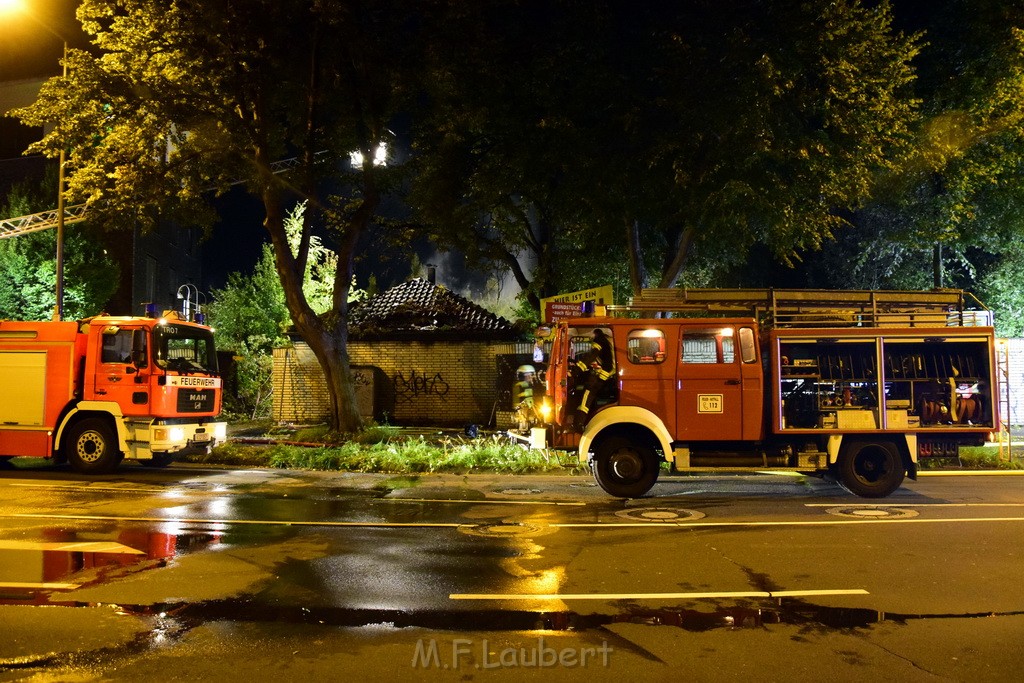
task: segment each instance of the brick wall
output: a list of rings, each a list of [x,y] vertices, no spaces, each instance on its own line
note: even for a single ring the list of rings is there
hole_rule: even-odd
[[[529,361],[532,344],[481,342],[352,341],[348,346],[362,415],[400,425],[429,424],[443,425],[488,424],[503,427],[511,406],[510,392],[518,365]],[[279,421],[306,423],[322,421],[328,413],[328,395],[322,372],[307,344],[298,341],[293,347],[275,349],[273,353],[274,418]]]

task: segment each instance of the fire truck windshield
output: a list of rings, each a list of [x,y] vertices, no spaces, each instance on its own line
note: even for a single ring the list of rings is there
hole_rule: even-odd
[[[185,325],[165,324],[156,327],[154,331],[154,341],[155,361],[158,366],[164,369],[185,373],[217,374],[218,370],[217,360],[212,333],[208,330]]]

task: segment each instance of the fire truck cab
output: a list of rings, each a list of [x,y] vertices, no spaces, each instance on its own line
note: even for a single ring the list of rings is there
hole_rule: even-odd
[[[663,460],[674,470],[785,469],[816,473],[831,472],[853,494],[883,498],[901,485],[906,475],[915,477],[920,458],[956,456],[960,445],[982,445],[998,427],[994,333],[987,310],[968,310],[969,295],[954,289],[931,292],[832,292],[797,290],[649,290],[619,311],[668,311],[701,317],[582,318],[563,321],[556,327],[548,373],[549,444],[555,448],[576,450],[605,491],[619,497],[640,497],[655,484]],[[595,328],[611,339],[615,353],[614,376],[599,389],[581,431],[578,411],[582,371],[574,361],[591,342]]]

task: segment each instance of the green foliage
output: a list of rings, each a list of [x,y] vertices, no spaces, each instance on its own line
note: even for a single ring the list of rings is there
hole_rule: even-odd
[[[0,240],[0,318],[20,320],[51,320],[54,312],[56,283],[56,230],[47,230]],[[117,287],[119,269],[87,224],[66,225],[64,244],[64,317],[69,320],[99,314]],[[0,216],[11,217],[29,214],[52,206],[53,198],[42,190],[47,187],[56,187],[56,180],[48,176],[41,186],[35,187],[23,183],[12,188],[0,206]]]
[[[535,7],[512,2],[458,4],[450,8],[438,33],[452,37],[431,54],[433,115],[418,130],[418,182],[413,195],[441,245],[457,246],[477,262],[503,262],[532,298],[571,289],[575,273],[595,273],[573,243],[604,266],[587,287],[623,277],[626,262],[630,286],[674,286],[690,267],[706,271],[698,281],[722,266],[740,264],[751,246],[760,241],[785,260],[801,249],[816,249],[844,224],[836,209],[855,207],[868,196],[876,173],[894,166],[909,146],[915,103],[910,92],[917,41],[894,30],[888,3],[722,3],[709,0],[692,3],[646,3],[626,9],[616,3],[545,2],[545,22],[536,22]],[[532,277],[518,266],[523,257],[537,261]]]
[[[211,303],[207,306],[208,321],[216,329],[219,348],[234,351],[236,357],[237,395],[225,394],[225,411],[230,414],[239,414],[251,418],[266,417],[270,412],[272,397],[272,348],[288,343],[284,331],[289,319],[282,289],[273,265],[273,251],[266,245],[252,275],[231,273],[224,288],[211,290]]]
[[[69,148],[69,193],[74,200],[88,202],[91,217],[106,224],[152,225],[157,219],[209,227],[213,222],[212,194],[242,183],[262,201],[266,227],[291,319],[326,372],[335,428],[350,430],[360,425],[344,343],[352,268],[367,235],[377,228],[375,213],[401,171],[373,164],[373,150],[393,136],[386,126],[410,94],[403,85],[420,63],[413,52],[421,47],[416,23],[408,20],[431,3],[409,0],[381,3],[331,3],[300,0],[243,0],[227,3],[168,3],[155,0],[82,0],[77,14],[94,43],[92,51],[71,50],[67,62],[69,76],[47,80],[36,103],[16,113],[27,125],[52,127],[32,150],[54,156]],[[322,231],[339,255],[328,314],[319,316],[302,289],[315,231]],[[290,243],[284,225],[287,211],[297,199],[309,201],[296,251]],[[276,174],[275,162],[288,159],[289,173]],[[358,150],[366,161],[354,168],[349,155]]]
[[[227,398],[227,411],[255,418],[269,416],[272,400],[272,349],[291,343],[285,333],[291,322],[283,287],[276,271],[274,250],[265,244],[252,274],[231,273],[224,288],[211,290],[212,303],[208,305],[209,322],[217,329],[219,347],[234,350],[239,358],[236,362],[238,394]],[[319,237],[311,236],[302,290],[314,313],[321,314],[331,310],[334,282],[338,259],[337,254],[323,245]],[[306,204],[300,202],[289,214],[285,221],[285,228],[293,254],[297,253],[301,237]],[[365,292],[352,287],[349,292],[349,302],[365,297]]]
[[[998,272],[1014,270],[1013,263],[999,264],[1005,258],[1014,259],[1024,230],[1024,129],[1024,25],[1024,8],[1018,3],[983,0],[971,3],[941,0],[913,18],[922,22],[927,42],[917,62],[921,75],[916,84],[923,112],[914,129],[914,146],[905,163],[883,179],[865,212],[855,216],[855,232],[865,248],[859,256],[853,240],[840,248],[856,268],[880,276],[867,278],[884,286],[902,286],[907,276],[915,286],[939,285],[934,273],[933,248],[941,246],[941,286],[966,288],[979,292],[988,304],[1007,310],[1002,299],[1015,297],[1007,279]]]
[[[985,303],[993,312],[997,334],[1003,337],[1024,337],[1024,254],[1017,250],[1006,254],[1000,262],[988,271],[981,281],[981,292]]]

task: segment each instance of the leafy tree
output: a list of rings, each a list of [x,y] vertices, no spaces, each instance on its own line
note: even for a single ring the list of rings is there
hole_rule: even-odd
[[[216,327],[220,346],[237,352],[238,394],[235,405],[229,407],[252,418],[267,416],[272,395],[272,349],[289,343],[285,332],[291,322],[282,285],[276,271],[274,250],[266,243],[252,273],[247,275],[237,272],[230,273],[225,287],[211,291],[212,302],[207,308],[210,324]],[[330,311],[332,306],[330,297],[336,276],[337,254],[325,246],[320,238],[314,235],[310,238],[309,256],[303,280],[303,291],[313,310],[319,315]],[[287,215],[285,229],[294,255],[300,244],[306,207],[305,203],[300,203]],[[366,293],[353,287],[348,295],[350,303],[363,298]]]
[[[108,224],[127,221],[149,226],[158,217],[186,224],[213,221],[209,189],[223,190],[240,180],[263,201],[263,234],[254,232],[252,240],[269,236],[290,317],[324,369],[331,400],[331,427],[348,432],[360,426],[347,350],[348,303],[353,263],[395,172],[374,163],[376,146],[390,137],[386,126],[405,95],[402,76],[419,62],[409,56],[415,45],[417,11],[424,2],[401,0],[385,4],[360,1],[248,0],[221,4],[187,0],[168,4],[158,0],[84,0],[77,13],[86,32],[93,37],[97,57],[80,50],[69,53],[69,77],[49,79],[35,104],[18,113],[28,125],[53,124],[53,131],[33,149],[55,156],[65,146],[70,148],[69,193]],[[338,255],[330,312],[319,316],[302,289],[315,227],[328,236]],[[286,211],[297,200],[309,201],[297,250],[292,251],[285,228]],[[276,173],[275,161],[292,159],[288,173]],[[355,169],[350,154],[359,150],[362,162]]]
[[[1024,232],[1024,178],[1019,170],[1024,166],[1024,99],[1019,95],[1024,87],[1024,9],[1019,4],[985,0],[967,4],[953,0],[943,0],[923,15],[929,43],[921,56],[919,92],[924,103],[915,154],[904,170],[892,178],[890,192],[879,199],[895,217],[884,235],[893,250],[932,255],[933,284],[987,288],[1003,278],[977,274],[991,265],[1003,273],[1019,270],[1019,242]],[[996,287],[985,299],[1006,296],[1006,288]]]
[[[47,230],[0,240],[0,318],[23,320],[51,320],[54,310],[56,282],[56,230]],[[65,315],[69,320],[99,314],[118,286],[119,268],[85,224],[76,224],[65,229],[64,298]],[[0,216],[15,216],[26,215],[52,205],[52,197],[43,194],[42,189],[26,182],[14,186],[0,205]],[[48,176],[42,184],[46,187],[56,187],[56,179]]]
[[[837,209],[854,206],[868,197],[875,174],[892,166],[909,147],[915,102],[908,96],[917,41],[894,30],[889,4],[779,2],[595,3],[552,0],[525,4],[509,1],[455,7],[445,18],[447,30],[464,38],[432,53],[434,117],[421,130],[420,182],[415,195],[443,242],[483,259],[503,261],[536,296],[560,283],[559,271],[580,273],[588,259],[561,246],[574,241],[612,261],[626,256],[632,288],[676,285],[687,269],[740,264],[751,246],[761,241],[786,260],[803,248],[817,248],[845,223]],[[537,264],[533,279],[517,270],[525,257]]]

